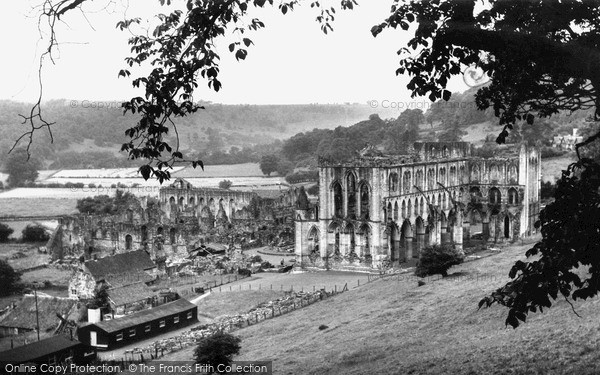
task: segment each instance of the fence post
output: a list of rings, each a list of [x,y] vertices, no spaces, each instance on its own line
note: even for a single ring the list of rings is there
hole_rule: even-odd
[[[232,291],[232,286],[230,284],[229,288],[230,286],[230,291]]]
[[[358,281],[358,285],[356,286],[360,286],[360,279],[356,280]]]
[[[335,291],[337,294],[337,285],[335,285]]]

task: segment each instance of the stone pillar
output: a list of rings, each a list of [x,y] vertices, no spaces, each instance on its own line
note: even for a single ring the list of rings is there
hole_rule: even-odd
[[[418,233],[416,237],[416,241],[417,247],[416,251],[414,255],[417,257],[419,257],[423,248],[424,248],[425,242],[425,233]]]
[[[482,222],[482,236],[484,241],[486,241],[489,239],[490,235],[489,221],[485,221],[485,218]]]
[[[406,258],[407,261],[413,257],[413,244],[412,237],[406,237],[405,240]]]
[[[466,222],[464,223],[463,224],[463,239],[464,241],[468,241],[470,238],[470,222]]]
[[[463,231],[462,227],[463,221],[463,215],[462,211],[458,211],[456,215],[456,220],[455,225],[453,229],[453,241],[456,249],[462,251],[463,247]]]

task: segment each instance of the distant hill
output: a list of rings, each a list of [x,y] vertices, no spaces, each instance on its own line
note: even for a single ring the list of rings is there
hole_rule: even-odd
[[[266,152],[279,142],[299,132],[318,128],[331,128],[351,125],[378,111],[383,116],[391,116],[398,112],[383,109],[375,110],[365,104],[256,105],[228,105],[203,103],[206,109],[187,117],[176,120],[182,149],[186,154],[201,157],[209,164],[255,162]],[[47,121],[56,123],[51,127],[55,142],[51,143],[49,133],[44,129],[37,131],[34,138],[33,155],[44,161],[45,168],[102,168],[129,167],[137,165],[127,160],[125,155],[119,153],[120,145],[126,141],[124,131],[134,125],[137,117],[129,114],[125,117],[117,102],[89,102],[73,100],[54,100],[43,104],[43,114]],[[0,127],[2,134],[0,141],[0,163],[14,142],[28,127],[18,115],[30,112],[31,104],[0,100]],[[174,144],[175,136],[171,131],[170,139]],[[243,150],[243,154],[233,155]]]
[[[186,158],[201,159],[206,165],[256,163],[266,154],[278,154],[298,168],[315,168],[317,156],[346,158],[369,143],[386,152],[403,153],[415,140],[461,139],[481,146],[486,138],[493,140],[501,130],[492,110],[480,111],[475,108],[474,100],[475,88],[463,93],[454,93],[449,102],[439,101],[426,106],[426,112],[412,108],[402,112],[395,108],[372,108],[365,104],[249,105],[226,105],[211,103],[203,103],[206,109],[187,117],[176,120],[181,150]],[[123,132],[135,124],[137,116],[129,114],[125,117],[117,102],[89,102],[73,100],[54,100],[43,104],[43,113],[47,121],[52,122],[53,144],[45,128],[34,133],[33,155],[42,161],[45,169],[110,168],[135,167],[142,163],[129,161],[125,154],[119,152],[120,145],[127,140]],[[573,114],[560,114],[549,119],[537,120],[534,126],[518,125],[513,140],[542,138],[545,143],[555,134],[570,133],[573,127],[584,128],[591,126],[586,120],[590,112],[580,111]],[[32,104],[0,100],[0,165],[16,139],[28,129],[28,124],[22,124],[19,114],[28,113]],[[170,132],[168,142],[175,145],[175,134]]]

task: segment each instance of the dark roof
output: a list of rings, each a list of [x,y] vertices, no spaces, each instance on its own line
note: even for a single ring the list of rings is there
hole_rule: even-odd
[[[145,283],[154,280],[154,277],[143,271],[139,270],[135,270],[127,273],[105,275],[103,278],[110,286],[114,288],[129,285],[134,283],[143,282]]]
[[[115,275],[129,273],[155,268],[156,266],[146,251],[142,250],[138,250],[106,257],[96,260],[92,260],[85,262],[85,266],[95,279],[106,277],[106,275]]]
[[[204,245],[205,248],[211,252],[225,252],[229,247],[228,245],[219,243],[208,243]]]
[[[144,310],[119,318],[91,324],[107,332],[115,332],[124,329],[153,321],[171,315],[187,311],[197,306],[184,299],[180,299],[150,309]]]
[[[57,313],[64,317],[68,315],[78,301],[73,299],[54,297],[38,296],[37,299],[40,331],[43,332],[57,327],[60,321],[56,315]],[[5,317],[0,320],[0,326],[17,328],[34,329],[37,327],[36,320],[36,308],[35,297],[31,295],[26,295],[18,304],[15,309],[11,310]]]
[[[109,297],[112,303],[116,306],[121,306],[125,304],[136,302],[146,299],[155,295],[155,294],[145,283],[141,282],[137,282],[132,284],[108,289]]]
[[[9,363],[23,363],[35,360],[52,354],[53,353],[77,346],[81,344],[79,341],[70,339],[62,335],[59,335],[38,341],[12,349],[0,353],[0,362]]]

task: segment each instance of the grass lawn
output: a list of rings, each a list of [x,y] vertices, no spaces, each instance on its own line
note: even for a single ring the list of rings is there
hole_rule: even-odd
[[[61,270],[53,268],[43,268],[23,273],[21,280],[26,283],[39,282],[49,281],[55,286],[60,286],[67,287],[69,283],[69,280],[73,272],[69,270]]]
[[[269,290],[253,290],[235,291],[224,293],[213,290],[213,293],[198,302],[199,314],[213,319],[225,315],[233,315],[246,312],[257,306],[261,303],[270,301],[284,296],[284,292]]]
[[[225,285],[220,289],[224,292],[235,291],[262,290],[287,291],[291,290],[298,291],[311,291],[323,288],[330,290],[336,289],[340,290],[347,284],[349,288],[362,284],[367,283],[367,275],[364,273],[333,271],[318,271],[316,272],[292,273],[293,274],[281,273],[275,273],[265,272],[253,274],[251,279],[245,279]]]
[[[42,254],[38,252],[38,247],[45,246],[46,243],[36,243],[32,244],[16,243],[4,243],[0,245],[0,258],[7,260],[8,262],[14,269],[19,270],[29,268],[48,263],[50,259],[50,255],[46,254]]]
[[[600,372],[600,322],[598,318],[600,299],[592,299],[586,302],[576,302],[575,307],[582,318],[577,317],[565,301],[557,301],[551,309],[530,316],[527,323],[516,330],[504,326],[507,310],[501,306],[478,311],[477,305],[480,299],[505,283],[510,266],[532,245],[521,245],[506,248],[496,255],[463,264],[452,269],[458,276],[443,279],[433,278],[420,288],[413,277],[379,280],[289,314],[235,332],[242,340],[242,352],[235,360],[273,360],[275,374],[442,374],[567,373],[590,374]],[[190,359],[193,348],[172,354],[178,359]],[[320,324],[328,325],[328,329],[318,330]]]

